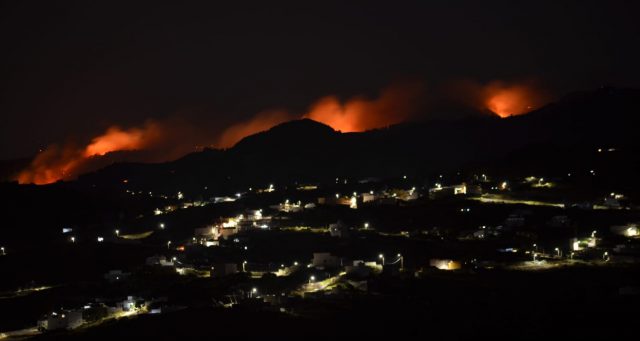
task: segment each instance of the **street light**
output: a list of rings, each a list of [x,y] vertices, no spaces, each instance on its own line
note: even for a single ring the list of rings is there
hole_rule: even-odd
[[[555,249],[556,253],[557,251],[557,256],[559,257],[561,256],[561,252],[559,248],[557,246]]]
[[[384,267],[385,263],[385,258],[383,254],[379,254],[378,258],[382,260],[382,264]]]
[[[170,240],[168,241],[167,242],[167,248],[169,249],[172,242]]]
[[[254,298],[253,297],[257,292],[257,288],[254,287],[254,289],[253,287],[250,293],[250,298]]]
[[[5,247],[0,247],[1,254],[3,255],[7,254],[5,252]]]
[[[116,236],[119,237],[119,234],[120,232],[117,228],[115,231]]]
[[[606,250],[603,254],[603,260],[605,261],[609,261],[610,259],[609,255],[607,251]]]
[[[165,228],[165,224],[164,223],[160,223],[159,225],[160,229],[164,229]]]
[[[591,237],[591,238],[595,238],[595,234],[598,232],[595,230],[593,232],[592,230]]]
[[[368,229],[369,228],[369,224],[370,223],[366,222],[364,224],[364,229]]]
[[[71,236],[70,239],[71,242],[74,243],[75,243],[75,239],[76,240],[74,236]]]
[[[244,262],[243,260],[242,267],[243,272],[246,272],[246,267],[247,261],[245,260]]]
[[[397,256],[399,259],[401,263],[400,262],[401,266],[400,264],[400,268],[402,271],[404,267],[403,263],[404,261],[404,257],[399,253],[398,252]]]
[[[314,282],[315,280],[315,276],[311,275],[313,276],[310,276],[309,281],[310,284]]]

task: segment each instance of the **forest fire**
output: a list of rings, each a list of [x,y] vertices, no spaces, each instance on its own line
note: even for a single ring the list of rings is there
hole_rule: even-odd
[[[65,179],[71,179],[83,172],[106,165],[112,157],[114,152],[125,151],[142,151],[156,153],[154,157],[145,161],[165,161],[184,154],[196,143],[206,145],[211,141],[206,129],[193,124],[174,119],[166,121],[147,121],[143,126],[124,129],[117,126],[112,126],[85,145],[67,144],[62,146],[53,144],[36,156],[28,167],[17,175],[18,183],[46,184]],[[382,90],[376,98],[369,98],[361,96],[342,101],[338,96],[328,96],[318,100],[303,114],[292,114],[285,111],[264,111],[246,121],[235,124],[222,131],[217,140],[216,147],[229,148],[246,136],[266,130],[281,123],[295,119],[308,118],[326,124],[339,131],[346,132],[359,132],[383,127],[399,123],[416,117],[423,104],[424,89],[421,83],[396,83]],[[454,89],[456,100],[466,102],[467,106],[490,111],[502,117],[522,114],[531,110],[541,104],[541,98],[531,85],[521,84],[514,85],[501,82],[494,82],[484,85],[472,82],[460,82]]]
[[[267,129],[280,123],[293,119],[308,118],[329,125],[334,129],[344,132],[356,132],[379,128],[402,122],[411,116],[419,107],[419,100],[423,89],[420,83],[403,83],[393,85],[382,90],[378,98],[372,99],[361,97],[352,98],[344,102],[334,96],[330,96],[322,98],[311,105],[309,111],[302,115],[292,115],[285,112],[263,112],[249,120],[232,126],[225,130],[218,142],[218,146],[224,148],[230,147],[244,137]]]
[[[132,128],[128,130],[123,130],[116,126],[110,127],[104,134],[93,139],[91,144],[86,147],[84,152],[84,156],[89,157],[97,155],[102,156],[110,152],[122,150],[133,150],[145,147],[155,140],[159,139],[161,135],[159,126],[152,122],[146,125],[144,129]]]
[[[493,82],[484,87],[482,91],[482,95],[486,108],[503,118],[522,114],[530,111],[539,105],[538,101],[540,96],[536,94],[532,87],[525,85],[507,85],[501,82]]]
[[[142,128],[135,128],[124,130],[116,126],[112,126],[103,134],[93,139],[85,148],[72,144],[68,144],[64,146],[52,145],[36,156],[28,168],[19,173],[17,179],[19,183],[49,184],[59,180],[71,178],[77,175],[77,171],[89,160],[94,157],[103,156],[111,152],[127,150],[143,149],[161,138],[161,129],[155,122],[149,122]]]

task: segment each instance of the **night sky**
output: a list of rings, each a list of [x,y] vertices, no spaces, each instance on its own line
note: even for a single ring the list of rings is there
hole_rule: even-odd
[[[51,143],[61,143],[72,137],[84,141],[116,124],[126,128],[143,124],[149,118],[162,119],[176,116],[202,127],[213,140],[225,127],[270,108],[283,108],[292,112],[303,111],[318,98],[332,94],[345,98],[359,94],[373,94],[398,79],[421,80],[428,90],[453,80],[469,80],[482,83],[498,80],[510,82],[533,81],[556,97],[575,90],[592,89],[602,85],[640,87],[639,1],[553,1],[503,2],[477,1],[351,2],[303,1],[285,6],[265,1],[259,6],[244,4],[232,8],[212,1],[198,5],[165,6],[152,3],[100,1],[15,1],[0,3],[0,71],[0,159],[30,156]]]

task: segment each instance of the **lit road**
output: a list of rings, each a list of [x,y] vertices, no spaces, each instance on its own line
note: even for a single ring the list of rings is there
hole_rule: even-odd
[[[543,206],[563,208],[565,204],[558,203],[530,200],[513,199],[505,198],[499,195],[484,195],[480,197],[471,197],[467,200],[472,200],[479,201],[483,203],[504,204],[516,204],[534,206]]]
[[[18,290],[13,292],[6,292],[0,293],[0,299],[7,299],[19,297],[28,295],[37,292],[50,289],[54,287],[51,286],[41,286],[41,287]]]

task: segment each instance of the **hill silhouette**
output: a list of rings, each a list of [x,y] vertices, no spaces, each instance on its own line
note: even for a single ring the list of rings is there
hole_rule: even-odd
[[[341,133],[324,124],[307,119],[286,122],[263,132],[246,137],[227,150],[207,150],[189,154],[175,161],[155,164],[117,163],[79,178],[76,185],[109,186],[127,180],[129,185],[140,188],[173,191],[209,187],[224,191],[243,185],[262,184],[275,181],[327,181],[336,177],[382,177],[403,174],[419,174],[476,167],[506,171],[546,171],[555,166],[558,170],[592,162],[590,154],[598,148],[614,149],[630,157],[637,155],[638,141],[635,137],[640,109],[640,91],[629,89],[601,88],[594,91],[575,93],[527,114],[501,119],[495,116],[483,115],[461,119],[403,123],[386,128],[359,133]],[[637,171],[636,167],[627,165],[624,171]]]

